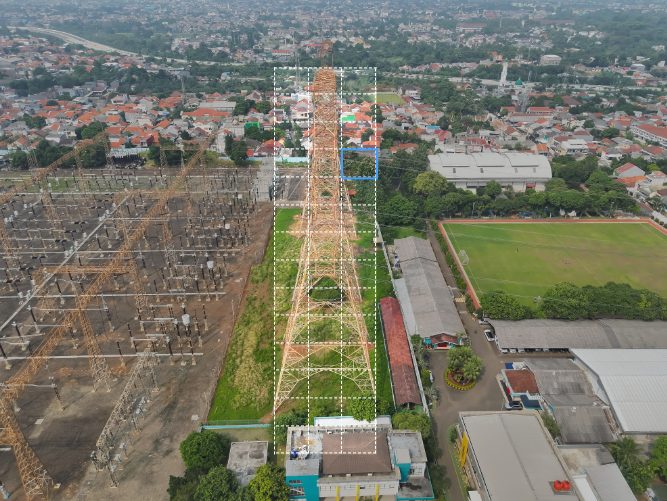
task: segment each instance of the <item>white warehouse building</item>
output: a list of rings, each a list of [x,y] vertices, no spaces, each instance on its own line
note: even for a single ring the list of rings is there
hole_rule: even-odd
[[[540,57],[540,65],[560,65],[562,61],[562,60],[561,56],[556,55],[552,54],[546,54]]]
[[[551,166],[547,158],[541,155],[521,153],[504,153],[484,152],[471,154],[449,153],[441,153],[429,156],[429,168],[445,177],[449,181],[455,184],[457,188],[467,189],[472,191],[485,186],[492,180],[496,181],[506,189],[510,188],[517,192],[522,192],[529,188],[538,191],[544,191],[546,182],[552,178]]]

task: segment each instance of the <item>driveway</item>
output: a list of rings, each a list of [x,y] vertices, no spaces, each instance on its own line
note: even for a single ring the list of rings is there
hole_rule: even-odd
[[[503,404],[503,397],[495,378],[503,366],[503,361],[494,344],[487,341],[483,333],[483,329],[467,311],[464,303],[456,303],[464,326],[470,338],[471,345],[476,354],[482,358],[484,365],[484,371],[476,386],[468,391],[456,391],[444,383],[444,374],[447,364],[447,351],[429,351],[430,366],[440,398],[436,407],[432,409],[432,417],[441,453],[438,463],[445,468],[449,483],[447,501],[467,501],[467,496],[458,481],[452,457],[456,457],[455,451],[448,441],[448,427],[457,422],[459,412],[468,411],[500,410]],[[434,234],[429,230],[429,239],[447,283],[452,288],[457,287],[454,278],[446,263],[444,255]]]

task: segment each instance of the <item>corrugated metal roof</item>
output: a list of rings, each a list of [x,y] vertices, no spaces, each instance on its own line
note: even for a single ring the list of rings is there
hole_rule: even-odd
[[[417,329],[415,317],[412,308],[407,287],[403,278],[394,279],[394,288],[396,296],[399,301],[403,317],[405,327],[409,336],[417,335]]]
[[[456,336],[465,331],[454,302],[452,293],[447,285],[428,241],[414,237],[395,240],[395,246],[399,259],[400,268],[407,288],[411,309],[414,315],[417,334],[424,339],[439,334],[448,334]]]
[[[380,306],[387,345],[388,356],[396,406],[408,404],[422,405],[422,403],[406,331],[405,330],[398,300],[389,297],[380,299]]]
[[[603,392],[600,396],[610,404],[623,431],[630,433],[667,433],[667,349],[628,350],[624,349],[611,350],[585,349],[577,349],[572,351],[579,361],[589,369],[597,378]]]
[[[468,154],[456,153],[440,153],[428,156],[430,169],[439,173],[448,179],[456,180],[461,179],[515,179],[538,180],[545,181],[552,178],[552,170],[548,159],[541,155],[522,153],[506,153],[485,152]]]
[[[395,240],[395,248],[401,262],[407,261],[418,258],[422,258],[433,261],[437,261],[430,244],[427,240],[415,237],[407,237],[405,238]]]
[[[495,330],[498,346],[502,349],[592,349],[615,348],[624,349],[667,348],[667,321],[646,322],[637,320],[621,320],[615,319],[568,321],[564,320],[530,319],[517,321],[492,320],[491,322]]]

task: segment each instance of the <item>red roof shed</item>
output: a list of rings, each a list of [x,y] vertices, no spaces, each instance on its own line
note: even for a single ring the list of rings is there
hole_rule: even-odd
[[[413,404],[418,405],[422,404],[407,335],[404,325],[399,303],[395,298],[388,297],[380,299],[380,306],[383,326],[386,339],[390,369],[395,401],[397,406]]]

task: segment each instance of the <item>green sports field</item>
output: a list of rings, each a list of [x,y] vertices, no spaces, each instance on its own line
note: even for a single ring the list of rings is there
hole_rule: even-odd
[[[636,288],[646,288],[667,297],[667,236],[646,223],[482,223],[445,223],[444,227],[457,252],[464,250],[468,257],[466,271],[478,295],[491,290],[501,290],[516,296],[524,304],[533,305],[535,296],[541,296],[551,285],[566,281],[578,285],[602,285],[610,281],[629,284]]]
[[[377,100],[378,104],[387,104],[400,105],[405,104],[401,96],[393,92],[377,92]]]

